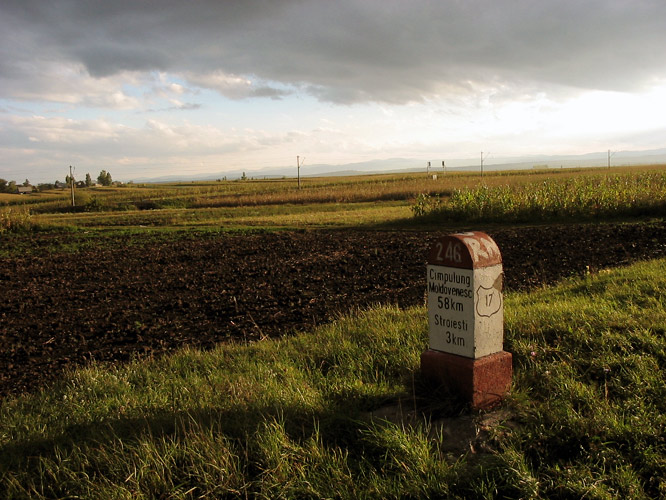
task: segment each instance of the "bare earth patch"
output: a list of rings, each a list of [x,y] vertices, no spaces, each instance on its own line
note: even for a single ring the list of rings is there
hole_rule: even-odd
[[[0,396],[35,390],[60,376],[65,368],[83,365],[91,360],[124,361],[136,355],[159,355],[186,345],[208,348],[231,339],[256,340],[309,329],[353,308],[391,302],[405,307],[424,303],[426,251],[440,232],[314,231],[237,236],[200,236],[144,245],[124,245],[121,239],[109,247],[91,249],[79,253],[0,259]],[[502,250],[507,289],[527,289],[556,281],[564,277],[626,264],[638,260],[666,256],[666,222],[620,224],[573,224],[487,230]],[[49,236],[32,235],[35,244]]]

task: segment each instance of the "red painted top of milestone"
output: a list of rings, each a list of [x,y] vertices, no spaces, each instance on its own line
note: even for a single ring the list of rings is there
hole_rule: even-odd
[[[467,269],[481,268],[501,264],[502,260],[498,246],[491,237],[481,231],[451,234],[441,237],[435,241],[430,250],[427,264]]]

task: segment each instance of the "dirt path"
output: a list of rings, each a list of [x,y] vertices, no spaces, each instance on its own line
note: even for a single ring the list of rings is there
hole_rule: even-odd
[[[167,243],[123,246],[120,241],[111,248],[89,250],[76,254],[0,259],[0,396],[33,390],[58,377],[66,367],[84,364],[90,360],[123,361],[134,355],[161,354],[185,345],[207,348],[231,338],[255,339],[287,334],[296,330],[307,330],[353,308],[379,303],[395,303],[403,307],[424,303],[426,251],[438,234],[407,232],[320,231],[225,237],[196,236]],[[487,230],[502,250],[507,289],[517,290],[553,282],[566,276],[666,255],[666,222],[599,225],[566,225]]]

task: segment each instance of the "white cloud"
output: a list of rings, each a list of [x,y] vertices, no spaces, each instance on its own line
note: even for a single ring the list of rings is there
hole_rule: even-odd
[[[134,159],[135,165],[216,164],[282,164],[297,153],[320,157],[319,161],[354,161],[356,157],[471,154],[482,148],[513,151],[576,148],[631,136],[636,144],[654,143],[666,124],[657,109],[665,103],[666,61],[661,55],[666,44],[666,3],[660,0],[559,0],[555,3],[532,0],[340,0],[332,3],[313,0],[250,0],[239,2],[162,0],[158,3],[127,0],[109,2],[5,0],[0,4],[0,145],[4,149],[0,169],[19,159],[36,166],[40,154],[44,163],[78,161],[123,167]],[[634,132],[641,131],[652,139],[639,140]]]
[[[242,99],[250,97],[267,97],[279,99],[291,94],[292,92],[272,86],[266,83],[261,83],[257,84],[247,77],[229,74],[219,70],[214,72],[200,73],[188,72],[183,74],[183,77],[191,84],[202,88],[214,90],[218,92],[222,95],[231,99]]]
[[[233,130],[193,124],[186,121],[171,123],[156,119],[149,119],[140,127],[123,126],[103,119],[89,120],[75,120],[58,117],[46,117],[42,116],[22,117],[11,116],[0,119],[0,149],[7,151],[15,163],[27,166],[36,154],[43,154],[54,173],[62,170],[62,165],[75,163],[81,168],[90,168],[86,165],[99,165],[113,172],[115,178],[126,179],[137,174],[126,165],[171,165],[175,163],[199,163],[202,159],[220,165],[220,169],[234,161],[232,157],[238,153],[257,158],[256,168],[260,167],[266,159],[266,148],[269,156],[275,159],[284,154],[283,147],[305,139],[307,134],[297,131],[271,133],[258,129]],[[0,165],[0,177],[10,177],[9,172],[15,165]]]
[[[89,75],[83,65],[79,63],[59,63],[54,62],[42,62],[39,66],[21,63],[14,65],[14,71],[0,73],[0,90],[3,96],[22,101],[30,101],[60,103],[71,105],[119,109],[134,109],[140,106],[140,101],[136,98],[128,95],[122,90],[125,85],[139,85],[141,81],[138,75],[125,73],[103,78],[94,78]]]

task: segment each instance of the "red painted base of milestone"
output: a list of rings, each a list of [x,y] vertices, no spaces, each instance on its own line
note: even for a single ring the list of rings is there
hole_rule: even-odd
[[[421,370],[425,377],[436,382],[470,402],[472,407],[478,409],[483,409],[491,407],[500,402],[509,390],[512,378],[512,354],[503,351],[476,359],[469,358],[433,350],[427,350],[421,354]]]

